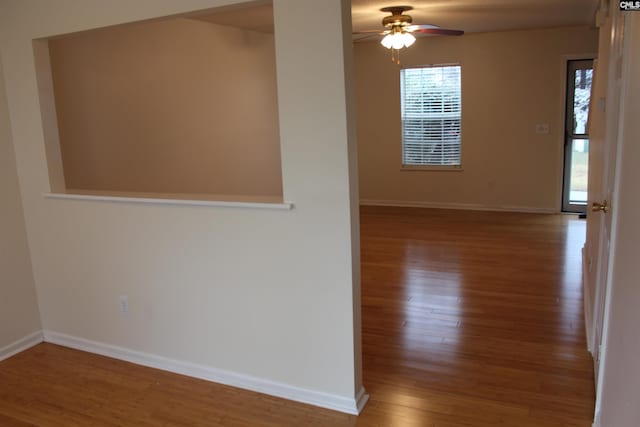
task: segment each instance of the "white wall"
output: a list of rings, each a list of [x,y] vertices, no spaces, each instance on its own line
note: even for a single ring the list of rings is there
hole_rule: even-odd
[[[401,52],[402,67],[436,64],[461,63],[462,70],[462,171],[431,171],[401,170],[400,67],[390,61],[390,53],[377,42],[357,43],[355,49],[360,175],[360,193],[364,203],[381,202],[458,207],[544,211],[558,211],[560,206],[562,179],[564,96],[563,82],[566,71],[563,60],[567,56],[597,53],[597,30],[585,28],[557,28],[551,29],[471,34],[460,37],[441,37],[419,38],[413,46]],[[549,123],[550,134],[535,134],[535,125]]]
[[[2,71],[2,61],[0,60],[0,222],[0,359],[3,355],[2,349],[41,329],[26,233],[15,163],[15,156],[11,137]]]
[[[602,384],[600,400],[600,422],[598,427],[634,427],[640,425],[640,407],[637,402],[640,391],[640,368],[637,361],[640,350],[640,335],[637,328],[640,323],[640,287],[637,282],[640,275],[637,252],[640,233],[638,222],[640,215],[640,198],[638,192],[638,182],[640,175],[637,162],[640,157],[640,123],[637,119],[640,115],[640,79],[640,18],[636,12],[626,12],[626,19],[628,45],[625,54],[623,96],[621,136],[619,140],[622,145],[618,166],[618,182],[611,212],[615,223],[615,242],[612,247],[611,275],[607,332],[603,351]]]
[[[274,0],[276,53],[284,199],[296,203],[293,211],[153,205],[45,199],[41,193],[50,191],[31,39],[233,3],[225,0],[146,0],[130,1],[72,0],[62,3],[39,0],[14,0],[5,2],[0,24],[8,100],[36,284],[44,329],[243,375],[309,390],[319,400],[326,396],[352,402],[360,388],[358,327],[354,328],[359,303],[357,291],[358,272],[351,260],[358,257],[358,191],[349,187],[353,166],[348,163],[355,141],[348,129],[347,116],[352,107],[349,78],[345,86],[345,57],[342,22],[350,19],[348,1],[324,0],[320,8],[315,0]],[[117,312],[119,294],[129,295],[130,312],[125,316]],[[299,37],[316,33],[320,37]]]

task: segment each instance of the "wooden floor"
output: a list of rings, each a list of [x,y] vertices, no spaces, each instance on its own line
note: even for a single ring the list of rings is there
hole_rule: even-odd
[[[585,231],[585,222],[566,216],[391,208],[362,208],[362,216],[363,341],[364,383],[372,398],[362,414],[355,417],[46,344],[41,345],[0,363],[0,426],[420,426],[457,427],[510,426],[514,427],[591,426],[594,397],[591,360],[586,348],[582,310],[580,253]]]

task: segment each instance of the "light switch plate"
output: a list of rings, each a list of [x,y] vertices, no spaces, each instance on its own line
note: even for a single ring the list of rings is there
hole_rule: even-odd
[[[549,129],[549,124],[545,123],[541,124],[536,124],[535,130],[536,134],[549,134],[550,128]]]

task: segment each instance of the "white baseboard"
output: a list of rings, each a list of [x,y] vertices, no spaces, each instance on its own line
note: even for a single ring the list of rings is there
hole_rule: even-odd
[[[0,361],[7,359],[38,344],[44,340],[42,331],[37,331],[20,339],[4,347],[0,348]]]
[[[46,342],[101,355],[141,365],[244,389],[346,413],[356,415],[360,413],[368,399],[363,387],[356,397],[348,397],[300,388],[286,384],[247,375],[183,361],[175,360],[152,354],[145,353],[125,348],[72,336],[52,331],[44,331],[44,338]]]
[[[369,395],[366,392],[365,388],[362,386],[357,394],[356,399],[357,414],[361,413],[369,399]]]
[[[591,299],[591,283],[589,282],[588,261],[585,246],[582,250],[583,282],[583,300],[585,324],[585,331],[587,343],[587,348],[591,355],[594,355],[595,348],[593,343],[594,339],[593,320],[593,310]]]
[[[532,213],[554,214],[559,212],[553,208],[547,208],[520,206],[498,205],[467,204],[461,203],[443,203],[423,201],[405,201],[381,200],[361,199],[359,205],[366,206],[380,206],[403,207],[433,208],[438,209],[466,210],[483,211],[500,211],[509,212]]]

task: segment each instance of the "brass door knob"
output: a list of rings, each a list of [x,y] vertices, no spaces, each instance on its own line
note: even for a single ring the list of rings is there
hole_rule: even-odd
[[[607,213],[609,210],[609,206],[607,201],[606,200],[601,203],[595,202],[592,205],[592,209],[590,209],[594,212],[600,212]]]

